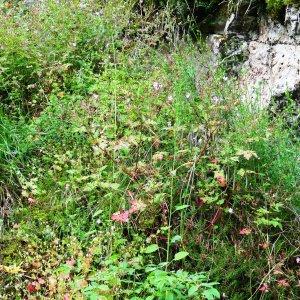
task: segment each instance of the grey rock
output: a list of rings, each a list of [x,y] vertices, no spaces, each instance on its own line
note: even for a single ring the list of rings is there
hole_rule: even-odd
[[[290,92],[298,98],[300,93],[296,92],[300,87],[300,7],[292,6],[287,6],[284,24],[265,18],[261,20],[259,27],[259,31],[254,31],[241,34],[233,30],[235,22],[242,21],[232,14],[225,25],[223,34],[215,34],[209,37],[209,42],[213,54],[212,65],[217,65],[216,59],[220,59],[226,62],[230,69],[232,74],[237,75],[240,79],[240,84],[245,88],[248,93],[247,99],[260,99],[260,105],[265,106],[269,105],[273,97],[278,98],[282,98],[286,91]]]
[[[285,25],[286,25],[289,36],[293,36],[300,35],[300,9],[294,6],[288,6],[286,10],[285,21]]]
[[[285,24],[283,25],[277,22],[270,20],[262,20],[258,37],[254,40],[248,41],[248,59],[243,66],[246,71],[241,80],[242,85],[246,87],[250,99],[257,98],[261,100],[260,104],[263,106],[268,106],[272,98],[279,98],[287,92],[293,93],[300,87],[300,40],[299,36],[300,26],[300,9],[295,7],[288,7],[286,11]]]

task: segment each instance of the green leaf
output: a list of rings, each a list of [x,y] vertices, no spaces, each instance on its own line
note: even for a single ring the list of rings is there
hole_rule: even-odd
[[[244,177],[244,176],[246,172],[243,168],[242,168],[238,170],[237,174],[242,177]]]
[[[168,262],[163,262],[159,263],[160,268],[161,267],[164,267],[168,265],[170,263]]]
[[[180,252],[179,252],[175,254],[174,260],[177,261],[183,259],[189,255],[189,253],[184,251]]]
[[[188,291],[188,296],[191,297],[195,295],[199,288],[199,286],[195,285],[194,285],[190,287]]]
[[[171,242],[173,244],[181,241],[182,239],[180,235],[174,235],[176,236],[172,237]]]
[[[119,190],[118,189],[120,185],[117,183],[103,182],[101,182],[99,183],[100,187],[107,189],[115,190]]]
[[[182,210],[189,207],[189,205],[179,205],[181,206],[176,206],[175,208],[175,212],[176,211]]]
[[[205,298],[205,299],[210,300],[218,299],[220,298],[220,294],[218,290],[214,288],[210,288],[212,289],[205,290],[202,294]]]
[[[163,231],[168,231],[170,228],[170,226],[166,226],[159,228]]]
[[[104,210],[100,209],[98,210],[93,214],[93,218],[94,218],[101,214],[103,211]]]
[[[166,291],[165,299],[168,300],[174,300],[174,296],[172,292],[168,291]]]
[[[152,244],[148,246],[143,252],[148,254],[151,253],[152,253],[158,250],[159,248],[157,244]]]

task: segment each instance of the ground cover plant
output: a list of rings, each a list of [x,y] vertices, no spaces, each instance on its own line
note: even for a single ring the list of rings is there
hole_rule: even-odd
[[[21,1],[1,3],[0,54],[0,184],[1,217],[0,230],[0,299],[278,299],[297,299],[299,292],[299,175],[299,138],[296,127],[286,123],[294,102],[279,113],[275,108],[273,113],[241,100],[243,92],[234,78],[228,78],[226,69],[222,65],[212,66],[208,64],[210,53],[202,41],[192,41],[178,26],[173,10],[148,7],[134,1],[46,1],[24,5]]]

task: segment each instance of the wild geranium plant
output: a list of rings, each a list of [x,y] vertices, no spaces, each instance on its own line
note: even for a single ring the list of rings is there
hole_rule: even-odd
[[[299,140],[295,127],[286,121],[292,106],[283,111],[273,109],[272,113],[246,101],[239,84],[222,63],[211,65],[211,53],[204,42],[187,36],[169,6],[157,10],[143,2],[114,0],[104,1],[55,1],[49,0],[23,5],[23,1],[4,1],[0,6],[0,200],[1,204],[0,217],[0,294],[3,299],[198,299],[260,299],[296,299],[298,286],[299,192]]]

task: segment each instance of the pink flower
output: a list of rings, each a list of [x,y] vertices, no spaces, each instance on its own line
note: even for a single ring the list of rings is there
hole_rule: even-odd
[[[288,281],[284,279],[279,279],[281,280],[277,280],[277,285],[280,287],[288,287],[289,285]]]
[[[37,203],[36,199],[29,197],[28,199],[28,203],[31,205],[35,205]]]
[[[263,283],[259,289],[259,291],[264,292],[262,293],[266,293],[269,292],[269,288],[268,284],[264,283],[264,285]]]
[[[37,286],[36,288],[37,282],[33,281],[33,282],[28,283],[27,287],[27,291],[30,293],[33,293],[37,291]]]
[[[129,216],[130,218],[131,214],[135,213],[144,209],[146,205],[142,202],[137,200],[134,198],[134,194],[130,191],[128,191],[128,194],[131,199],[129,202],[130,203],[130,207],[129,210],[125,210],[119,211],[115,213],[111,216],[111,220],[121,223],[125,223],[129,221]]]
[[[239,233],[241,235],[249,235],[252,231],[252,229],[248,228],[242,228]]]
[[[66,264],[71,267],[75,265],[76,262],[74,258],[70,258],[72,259],[66,261]]]
[[[37,280],[39,284],[45,284],[45,280],[42,278],[38,278]]]
[[[114,221],[115,221],[122,224],[123,223],[125,223],[129,221],[129,218],[130,214],[128,210],[124,211],[119,211],[115,213],[111,216],[111,220]]]
[[[144,209],[145,208],[145,204],[144,203],[137,200],[131,200],[130,202],[131,206],[129,210],[129,214],[135,213]]]
[[[71,300],[70,296],[68,295],[70,294],[65,294],[63,300]]]

